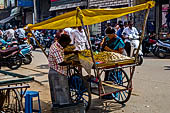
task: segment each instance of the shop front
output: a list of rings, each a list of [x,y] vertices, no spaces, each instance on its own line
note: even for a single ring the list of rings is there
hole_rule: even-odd
[[[21,20],[23,25],[30,24],[31,23],[32,25],[33,21],[33,8],[34,4],[33,6],[33,0],[18,0],[17,4],[18,2],[17,6],[18,4],[18,7],[21,7],[22,11],[22,20]]]
[[[51,0],[51,7],[49,11],[53,12],[52,13],[56,12],[56,15],[62,14],[69,11],[74,10],[77,8],[75,7],[86,8],[87,6],[87,0]]]

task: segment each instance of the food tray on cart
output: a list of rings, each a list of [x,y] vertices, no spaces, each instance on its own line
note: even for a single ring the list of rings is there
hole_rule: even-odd
[[[32,77],[27,76],[19,74],[14,73],[1,70],[0,71],[0,86],[2,86],[16,84],[29,82],[34,80],[34,78]]]
[[[102,52],[94,53],[94,58],[96,62],[96,66],[99,68],[107,68],[120,66],[127,65],[135,64],[135,59],[133,56],[132,58],[118,53],[112,52],[107,52],[106,51]],[[84,51],[82,51],[80,56],[80,57],[78,58],[86,60],[87,61],[92,62],[91,55],[90,51],[86,50]]]

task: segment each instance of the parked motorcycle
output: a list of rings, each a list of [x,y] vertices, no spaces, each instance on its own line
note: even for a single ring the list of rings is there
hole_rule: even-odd
[[[156,44],[156,51],[155,49],[156,56],[158,56],[160,58],[165,58],[166,56],[170,56],[170,42],[168,41],[163,41],[165,42],[158,40]]]
[[[13,69],[11,70],[17,69],[21,66],[22,62],[22,56],[20,56],[20,52],[18,47],[10,47],[12,48],[8,48],[5,50],[0,50],[0,66],[6,66],[11,69]]]
[[[136,36],[130,34],[129,37],[130,42],[131,40],[131,47],[133,51],[132,52],[132,56],[135,57],[137,50],[139,46],[140,41],[138,40],[140,40],[138,35],[134,35]],[[140,47],[137,59],[137,65],[141,65],[143,62],[143,56],[142,47]]]
[[[36,30],[35,34],[34,34],[37,40],[44,50],[46,49],[46,44],[44,40],[43,33],[41,33],[37,31]],[[30,43],[33,47],[33,51],[34,50],[39,47],[35,39],[33,38],[35,37],[30,37]]]
[[[50,48],[50,47],[54,42],[54,37],[56,36],[54,36],[49,33],[48,32],[47,37],[46,35],[44,39],[45,43],[45,46],[46,44],[45,49],[46,51],[46,48]]]
[[[26,65],[31,63],[32,61],[32,46],[27,44],[22,44],[24,45],[19,45],[20,50],[20,54],[21,53],[23,57],[22,58],[24,64],[26,64]]]
[[[153,37],[150,35],[146,37],[145,37],[142,43],[142,51],[144,56],[146,56],[151,53],[153,53],[155,55],[157,54],[155,52],[157,40],[156,41],[155,37]]]
[[[97,51],[97,52],[101,51],[102,46],[101,48],[101,43],[104,37],[105,36],[100,36],[99,35],[91,37],[90,41],[91,39],[91,42],[93,51]]]
[[[20,45],[16,42],[15,41],[11,42],[2,41],[3,43],[4,44],[0,45],[0,48],[4,50],[8,48],[14,47],[18,47],[20,51],[20,54],[18,54],[22,57],[24,65],[25,64],[30,64],[32,61],[32,54],[31,49],[32,51],[32,46],[27,44],[22,44]]]

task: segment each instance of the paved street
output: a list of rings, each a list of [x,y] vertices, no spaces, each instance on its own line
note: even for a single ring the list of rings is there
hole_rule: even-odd
[[[170,109],[170,95],[169,97],[170,91],[170,60],[169,58],[165,59],[159,59],[155,57],[147,57],[144,59],[144,63],[143,65],[136,68],[135,75],[133,79],[133,90],[132,95],[130,99],[125,105],[121,105],[116,103],[114,103],[114,101],[104,101],[99,100],[96,96],[93,95],[92,105],[90,110],[89,113],[95,113],[93,112],[100,113],[106,111],[110,113],[124,113],[122,112],[129,113],[169,113]],[[44,113],[50,113],[49,108],[50,110],[50,96],[48,84],[48,76],[47,78],[48,70],[48,63],[46,58],[39,49],[33,52],[34,57],[33,62],[29,65],[22,65],[22,67],[17,70],[11,72],[14,72],[22,74],[29,76],[34,76],[36,82],[34,82],[30,83],[31,89],[31,90],[35,90],[40,91],[41,104],[43,112]],[[109,107],[103,107],[103,103],[105,103],[105,102],[109,105],[111,106]],[[4,70],[10,70],[7,68],[1,68]]]

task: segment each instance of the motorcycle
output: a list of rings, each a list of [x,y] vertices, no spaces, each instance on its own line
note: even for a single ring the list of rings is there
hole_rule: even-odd
[[[49,33],[48,33],[46,37],[44,38],[45,44],[46,45],[45,49],[47,48],[51,48],[50,47],[54,42],[54,37],[56,36],[54,36]]]
[[[20,56],[24,56],[22,58],[24,64],[26,64],[26,65],[31,63],[32,61],[32,56],[33,58],[32,53],[32,46],[27,44],[22,44],[24,45],[19,45],[20,51],[20,52],[22,55]]]
[[[137,50],[139,46],[140,41],[138,40],[140,40],[138,35],[131,35],[130,33],[129,38],[129,40],[132,42],[130,42],[132,50],[134,50],[132,52],[132,56],[135,57]],[[142,47],[140,47],[138,54],[137,61],[137,65],[141,65],[143,62],[143,58],[144,60],[143,56]]]
[[[100,36],[102,37],[96,36],[92,37],[91,38],[91,42],[93,51],[97,52],[101,51],[101,47],[102,49],[101,44],[101,43],[104,37]]]
[[[167,56],[170,56],[170,43],[167,39],[167,41],[162,41],[158,40],[156,44],[156,49],[155,52],[157,57],[158,55],[158,57],[163,59],[164,58]]]
[[[155,38],[151,38],[153,37],[149,35],[150,36],[145,37],[145,38],[142,43],[142,51],[144,56],[146,56],[151,53],[153,53],[155,55],[157,54],[155,52],[157,40]]]
[[[4,50],[8,48],[14,47],[18,47],[20,51],[20,56],[22,57],[24,65],[25,64],[30,64],[32,61],[32,54],[31,49],[32,51],[32,46],[31,45],[25,44],[19,45],[16,41],[10,42],[2,41],[3,43],[1,47],[0,45],[0,48]]]
[[[12,48],[8,48],[5,50],[0,50],[0,66],[6,66],[11,69],[14,70],[19,68],[22,64],[22,57],[20,55],[20,51],[18,47],[10,47]]]
[[[42,47],[45,52],[46,49],[46,44],[44,40],[43,33],[41,33],[37,31],[34,33],[37,40]],[[30,37],[30,43],[33,47],[33,51],[34,50],[39,47],[38,46],[38,45],[35,39],[33,38],[35,37]]]

